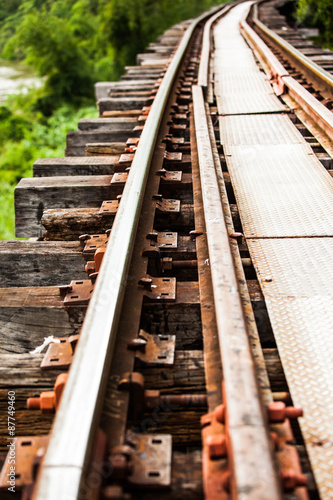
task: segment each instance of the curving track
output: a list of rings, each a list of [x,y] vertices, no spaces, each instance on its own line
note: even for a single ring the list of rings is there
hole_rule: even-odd
[[[17,236],[36,238],[26,242],[2,242],[0,335],[2,340],[0,377],[2,405],[7,404],[5,387],[16,393],[17,417],[15,429],[16,493],[24,499],[120,499],[135,498],[280,499],[333,498],[332,409],[332,284],[330,263],[332,252],[332,112],[326,107],[332,88],[332,76],[299,55],[314,91],[310,93],[270,50],[278,37],[257,19],[255,2],[234,2],[170,29],[138,59],[139,66],[128,68],[121,82],[96,84],[100,118],[80,121],[78,131],[68,134],[66,158],[35,162],[33,179],[22,179],[16,190]],[[54,335],[46,355],[27,353],[48,335]],[[9,459],[5,461],[0,478],[4,496],[9,495],[7,477],[11,472]],[[284,56],[293,49],[278,38]]]

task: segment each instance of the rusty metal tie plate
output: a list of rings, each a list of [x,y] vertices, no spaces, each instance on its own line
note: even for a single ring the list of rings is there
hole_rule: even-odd
[[[126,441],[130,441],[130,444],[136,446],[131,457],[131,461],[133,465],[133,473],[126,478],[128,483],[138,487],[149,487],[158,489],[170,487],[171,481],[172,445],[172,436],[165,434],[152,434],[148,435],[128,433],[126,437]]]
[[[103,202],[99,211],[99,214],[104,215],[116,215],[117,211],[119,207],[119,202],[116,200],[109,200],[107,201],[103,201]]]
[[[173,115],[173,121],[178,122],[187,122],[188,118],[188,115],[185,113],[177,113]],[[191,84],[192,86],[192,83]]]
[[[71,365],[73,358],[75,350],[76,344],[79,338],[79,334],[76,334],[69,337],[55,338],[59,342],[52,342],[48,347],[48,349],[42,361],[41,366],[42,369],[63,369],[67,368]]]
[[[100,234],[96,235],[91,235],[86,241],[83,251],[84,254],[89,254],[93,253],[99,248],[101,248],[106,247],[109,237],[107,234]]]
[[[178,241],[178,233],[176,232],[159,232],[157,238],[157,245],[160,250],[175,250],[177,249]]]
[[[140,139],[136,137],[137,138],[130,138],[126,141],[126,145],[129,146],[137,146],[139,142]]]
[[[132,163],[132,162],[134,158],[134,153],[123,153],[125,154],[121,154],[119,160],[119,164],[128,164]]]
[[[185,140],[183,137],[166,137],[164,140],[164,142],[169,142],[174,145],[177,145],[184,144]]]
[[[141,330],[138,337],[147,341],[143,351],[138,350],[136,353],[136,359],[144,365],[155,366],[166,365],[170,366],[174,364],[174,360],[176,337],[175,335],[153,335]]]
[[[179,213],[180,211],[180,200],[166,199],[161,199],[156,201],[156,212],[159,213]]]
[[[166,151],[164,154],[164,161],[169,163],[174,162],[181,162],[182,160],[182,153],[180,152],[172,152]]]
[[[119,173],[115,173],[112,177],[111,181],[111,185],[124,185],[126,182],[128,177],[128,173],[126,172],[123,172]]]
[[[176,278],[153,278],[148,275],[140,281],[139,285],[143,286],[144,292],[145,297],[152,301],[176,301]]]
[[[14,483],[15,487],[15,491],[19,490],[27,486],[33,485],[35,481],[35,466],[37,466],[45,453],[49,440],[49,435],[44,435],[42,436],[30,436],[13,438],[7,445],[8,447],[8,454],[0,475],[0,488],[7,490],[11,485],[10,480]]]
[[[178,246],[178,232],[161,232],[153,231],[147,235],[147,239],[150,239],[150,247],[157,247],[161,250],[176,250]]]
[[[69,287],[70,287],[64,299],[64,306],[79,305],[88,305],[92,295],[94,288],[94,284],[89,280],[83,280],[81,281],[71,281]]]
[[[182,179],[182,171],[165,171],[161,176],[161,181],[162,179],[163,183],[171,184],[180,183]]]
[[[174,132],[185,131],[187,129],[187,125],[183,123],[172,123],[170,127],[170,130]]]

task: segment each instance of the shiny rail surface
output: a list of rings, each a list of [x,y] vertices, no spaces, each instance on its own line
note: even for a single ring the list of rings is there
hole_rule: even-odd
[[[240,213],[244,233],[265,299],[293,402],[305,411],[300,423],[320,493],[323,498],[332,498],[333,494],[329,477],[332,473],[332,455],[329,445],[324,452],[322,443],[332,441],[332,434],[327,415],[327,408],[331,407],[333,399],[332,385],[326,381],[327,372],[331,371],[332,365],[326,361],[326,349],[330,351],[331,336],[321,319],[331,317],[331,279],[327,280],[328,272],[322,258],[329,250],[333,233],[332,218],[333,213],[332,178],[314,156],[306,141],[290,121],[283,110],[271,115],[274,104],[278,107],[280,102],[265,83],[262,74],[257,70],[257,78],[262,78],[262,91],[259,95],[251,82],[254,77],[249,69],[235,103],[230,89],[235,88],[242,66],[231,65],[230,60],[237,54],[242,61],[250,50],[243,42],[243,49],[235,18],[232,33],[230,25],[220,23],[215,29],[215,39],[221,54],[216,57],[215,67],[218,75],[215,79],[219,88],[220,130],[228,167]],[[322,118],[328,117],[325,131],[332,138],[333,114],[305,90],[291,76],[280,75],[290,94],[314,117],[315,109]],[[294,366],[298,361],[303,368],[301,379],[295,372]],[[228,100],[229,93],[231,101],[227,114],[222,113],[226,106],[221,97]],[[227,55],[225,46],[231,39],[234,53]],[[321,391],[316,390],[316,381],[320,371]],[[224,37],[227,27],[231,30],[228,41]],[[261,43],[262,52],[268,60],[269,54]],[[307,270],[301,271],[304,261],[307,254]],[[244,20],[241,24],[248,36],[249,31]],[[325,349],[321,348],[319,339],[324,339]],[[245,4],[232,11],[246,9]],[[316,346],[314,354],[309,345]]]
[[[328,72],[303,54],[296,48],[261,22],[258,17],[258,6],[256,3],[253,7],[252,21],[261,35],[266,35],[268,38],[275,46],[280,48],[290,61],[300,68],[302,72],[322,90],[332,96],[333,92],[333,75]]]
[[[85,319],[75,357],[56,418],[47,452],[43,464],[35,497],[39,500],[58,499],[67,494],[72,498],[79,498],[82,479],[92,447],[92,442],[95,436],[96,419],[100,410],[100,402],[105,388],[107,375],[110,367],[122,300],[130,261],[152,155],[159,127],[169,94],[184,55],[195,29],[209,14],[205,13],[195,20],[187,30],[168,68],[154,101],[143,131],[125,187],[96,285]],[[83,416],[78,421],[77,414]],[[212,11],[220,10],[219,6]]]
[[[244,18],[240,22],[241,28],[247,39],[251,45],[257,52],[266,66],[271,79],[275,86],[275,92],[279,95],[288,94],[295,102],[322,131],[329,141],[333,141],[333,116],[331,112],[307,90],[293,78],[270,50],[265,43],[249,25]],[[324,84],[326,90],[332,95],[333,76],[328,73],[298,51],[271,30],[263,25],[255,16],[254,20],[256,24],[273,43],[277,38],[280,46],[285,47],[286,51],[305,64],[301,67],[306,69],[306,74],[309,73],[310,80],[314,78]]]
[[[272,452],[268,437],[268,428],[255,376],[255,370],[249,344],[243,310],[235,272],[227,228],[225,223],[208,128],[202,87],[193,85],[193,107],[203,201],[211,272],[218,333],[223,370],[225,411],[227,415],[225,419],[228,423],[227,433],[230,440],[228,447],[229,451],[229,459],[233,465],[232,471],[233,483],[233,494],[237,497],[244,491],[248,491],[247,499],[281,499],[279,486],[274,467]],[[254,465],[251,455],[248,452],[249,445],[257,461]],[[254,442],[252,438],[254,433],[256,437]]]
[[[192,462],[193,474],[201,477],[194,499],[217,500],[300,500],[333,498],[332,428],[332,290],[333,180],[317,157],[316,148],[333,140],[333,114],[289,74],[258,33],[250,25],[248,15],[252,8],[254,25],[302,66],[306,74],[313,76],[324,92],[332,93],[333,78],[257,20],[257,2],[242,0],[214,8],[190,22],[172,57],[168,58],[163,78],[153,85],[157,93],[145,91],[163,64],[140,66],[146,79],[138,85],[127,82],[128,100],[139,102],[129,110],[130,123],[140,138],[121,165],[119,154],[113,164],[115,175],[96,175],[96,184],[106,182],[108,187],[119,174],[121,191],[112,191],[117,214],[111,221],[97,278],[68,374],[60,375],[65,384],[44,457],[37,449],[33,471],[39,466],[36,483],[24,490],[24,500],[128,500],[128,491],[137,492],[139,498],[170,500],[172,463],[178,447],[186,457],[188,442],[201,455]],[[173,336],[175,352],[177,335],[169,335],[170,310],[184,304],[192,308],[186,323],[184,354],[194,356],[182,371],[192,363],[202,370],[201,395],[193,379],[169,394],[178,375],[175,368],[169,381],[166,366],[153,360],[148,369],[156,368],[152,375],[136,356],[153,331],[159,342]],[[274,346],[288,393],[273,393],[263,351],[265,342]],[[186,193],[183,212],[156,223],[154,207],[163,200],[161,185],[167,173],[171,181],[166,201],[181,204],[179,192]],[[199,430],[199,442],[179,438],[174,446],[170,430],[185,407]],[[95,166],[110,173],[108,161],[115,152],[129,153],[122,143],[86,143],[85,154],[102,148],[110,156],[96,158]],[[176,238],[177,259],[163,257],[159,247],[146,243],[157,239],[159,230]],[[89,124],[104,133],[118,113],[100,111],[100,119],[81,121],[78,138]],[[154,291],[153,279],[174,283],[174,295],[168,303],[165,297],[145,301]],[[320,128],[318,142],[307,143],[303,125],[296,120],[299,113]],[[195,327],[200,331],[199,345],[187,349],[187,337]],[[140,115],[145,92],[153,102],[145,115]],[[101,464],[110,466],[101,494]],[[185,481],[181,495],[191,500],[192,485]],[[103,97],[103,83],[98,89],[102,109],[113,96]],[[151,460],[150,453],[156,443],[160,445],[159,456]],[[94,250],[95,261],[85,264],[94,274],[98,252]],[[88,484],[89,475],[98,478],[96,490]],[[31,180],[33,188],[43,187],[44,179]],[[65,305],[58,295],[52,304],[55,309]],[[29,398],[27,407],[37,407],[36,398]],[[113,87],[115,96],[121,91],[121,81]],[[170,139],[174,130],[175,144],[163,147]],[[144,319],[143,308],[148,302],[151,308]],[[164,380],[157,391],[153,378]],[[178,465],[182,476],[187,476],[186,466]],[[72,165],[85,167],[78,157]],[[185,61],[190,75],[185,79]],[[105,449],[96,445],[105,439]],[[80,241],[92,238],[84,233]],[[76,176],[76,182],[89,182]],[[307,477],[313,482],[307,490]],[[28,288],[28,297],[36,292]],[[153,468],[158,460],[162,468]],[[201,476],[196,468],[200,460]],[[160,422],[166,426],[159,432]]]

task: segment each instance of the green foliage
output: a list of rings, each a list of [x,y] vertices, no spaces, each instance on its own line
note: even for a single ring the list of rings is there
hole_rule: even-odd
[[[21,117],[13,114],[8,108],[4,106],[0,106],[0,148],[4,143],[6,141],[18,141],[24,138],[24,135],[26,131],[31,129],[31,125],[28,121]]]
[[[26,62],[34,67],[38,72],[39,76],[47,76],[44,88],[37,97],[37,107],[46,115],[50,115],[54,108],[64,102],[74,101],[78,104],[83,96],[92,96],[93,89],[92,70],[90,62],[85,58],[82,50],[76,41],[67,23],[49,13],[41,11],[27,15],[17,30],[15,35],[10,42],[10,47],[15,46],[24,51],[26,56]]]
[[[215,3],[214,0],[173,0],[172,3],[166,0],[114,0],[107,3],[105,8],[104,27],[104,31],[115,50],[115,67],[119,69],[126,64],[132,64],[135,60],[136,53],[143,51],[149,42],[153,41],[170,26],[175,24],[184,19],[192,17],[209,8]]]
[[[167,28],[183,19],[191,17],[212,6],[216,0],[135,0],[2,0],[3,17],[0,9],[0,56],[10,59],[23,60],[34,67],[39,74],[46,77],[45,89],[37,95],[36,108],[46,114],[70,99],[80,100],[81,96],[92,97],[92,82],[100,80],[118,79],[124,65],[134,63],[136,54],[144,49],[147,44],[152,41]]]
[[[1,180],[0,189],[0,239],[14,238],[14,188],[21,178],[32,176],[32,164],[40,157],[59,157],[64,156],[65,141],[67,132],[77,128],[77,123],[80,118],[96,117],[96,106],[82,107],[79,111],[68,105],[58,109],[50,118],[46,118],[42,115],[30,115],[27,120],[3,105],[0,109],[0,176]]]
[[[299,22],[303,25],[311,27],[318,27],[320,32],[320,41],[328,46],[332,46],[333,42],[333,0],[298,0],[296,16]]]
[[[96,117],[96,109],[93,102],[93,82],[118,79],[125,64],[134,64],[136,54],[144,50],[145,46],[170,26],[182,20],[196,15],[215,4],[214,0],[111,0],[0,0],[0,56],[10,60],[23,61],[33,67],[35,71],[45,79],[44,87],[28,94],[9,98],[7,106],[0,106],[0,238],[14,238],[14,207],[13,199],[14,187],[21,178],[32,175],[32,165],[37,158],[64,156],[66,132],[77,128],[77,121],[82,117]]]

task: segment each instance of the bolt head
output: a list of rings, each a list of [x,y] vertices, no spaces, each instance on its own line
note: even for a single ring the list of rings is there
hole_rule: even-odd
[[[55,395],[54,391],[49,391],[45,392],[40,393],[40,408],[43,414],[50,414],[54,413],[55,409]]]
[[[214,459],[223,458],[227,455],[226,436],[222,434],[220,435],[212,435],[207,437],[206,442],[206,446],[207,446],[210,459]]]

